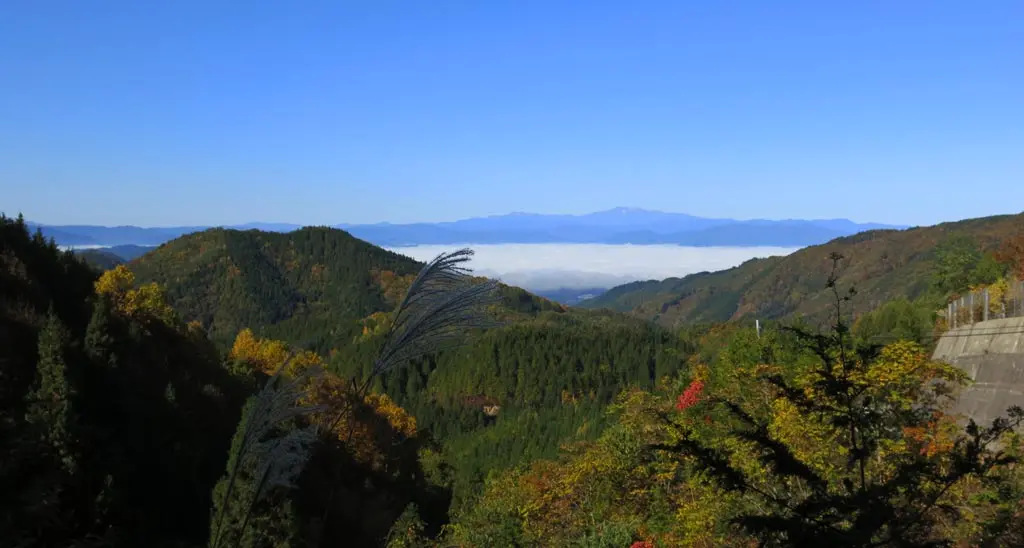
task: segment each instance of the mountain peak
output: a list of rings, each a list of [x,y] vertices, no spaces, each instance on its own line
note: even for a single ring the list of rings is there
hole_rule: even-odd
[[[611,209],[600,213],[615,213],[619,214],[638,213],[662,213],[658,211],[647,210],[642,208],[620,206]]]

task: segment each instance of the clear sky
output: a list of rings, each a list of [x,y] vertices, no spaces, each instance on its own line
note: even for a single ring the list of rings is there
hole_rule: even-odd
[[[756,1],[356,0],[312,1],[6,0],[0,3],[0,211],[51,224],[194,225],[259,221],[315,224],[433,221],[511,212],[580,213],[627,206],[720,217],[822,218],[918,224],[1024,210],[1024,1]]]

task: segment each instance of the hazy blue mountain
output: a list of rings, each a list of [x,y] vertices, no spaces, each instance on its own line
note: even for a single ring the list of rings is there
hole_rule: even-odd
[[[127,245],[122,245],[100,248],[102,250],[115,255],[126,261],[130,261],[154,249],[156,246],[147,246],[131,244],[125,244]]]
[[[66,225],[54,226],[29,223],[32,228],[39,227],[44,235],[55,240],[59,245],[80,246],[86,245],[99,246],[133,245],[154,246],[189,233],[203,230],[207,227],[171,227],[145,228],[133,226],[116,226],[112,227],[88,225]]]
[[[44,226],[34,223],[26,223],[31,231],[40,230],[46,237],[54,240],[61,245],[95,245],[96,243],[91,236],[83,234],[66,231],[56,227]]]
[[[241,230],[259,230],[269,232],[290,232],[302,228],[302,225],[285,223],[274,223],[253,222],[240,225],[234,225],[225,228],[229,228]]]
[[[744,220],[705,218],[679,213],[672,213],[631,208],[617,208],[609,210],[582,215],[558,215],[519,213],[466,219],[452,222],[397,224],[386,223],[336,225],[357,237],[380,246],[443,245],[469,244],[536,243],[671,244],[693,246],[804,246],[822,243],[838,237],[879,228],[905,228],[874,223],[857,223],[843,219],[803,220]],[[41,226],[44,234],[55,239],[58,244],[79,246],[156,245],[185,234],[211,228],[203,226],[144,228],[132,226],[111,227],[79,225]],[[226,228],[287,232],[300,228],[298,224],[253,222]]]
[[[597,297],[607,291],[607,288],[564,288],[557,289],[534,291],[535,294],[568,306],[574,306],[589,299]]]
[[[156,248],[156,246],[147,246],[129,244],[109,247],[92,247],[75,249],[74,253],[83,258],[90,265],[100,270],[106,270],[111,269],[122,263],[126,263]]]
[[[126,246],[156,246],[189,233],[202,231],[213,227],[203,226],[158,227],[116,226],[112,227],[92,225],[44,225],[29,222],[27,223],[32,230],[39,228],[46,237],[54,239],[61,246],[88,246],[108,248]],[[235,225],[224,227],[242,230],[259,230],[271,232],[287,232],[301,228],[301,225],[280,223],[268,223],[254,222],[240,225]],[[128,248],[121,250],[126,253],[134,253]],[[115,254],[122,255],[116,251]]]
[[[358,237],[381,246],[477,243],[594,243],[617,244],[672,244],[692,246],[807,246],[826,242],[835,238],[873,229],[902,227],[872,223],[857,223],[843,219],[807,220],[740,220],[705,218],[679,213],[670,213],[630,208],[617,208],[610,210],[583,215],[548,215],[521,213],[477,218],[441,223],[337,225]]]

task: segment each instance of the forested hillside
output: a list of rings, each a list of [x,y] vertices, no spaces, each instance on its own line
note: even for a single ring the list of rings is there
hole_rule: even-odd
[[[807,247],[787,256],[752,260],[732,269],[658,281],[638,282],[617,287],[579,305],[586,308],[605,308],[625,312],[669,326],[675,326],[694,321],[716,322],[748,318],[771,319],[800,315],[819,320],[827,317],[831,301],[825,288],[830,254],[839,252],[846,258],[838,274],[838,282],[857,287],[858,299],[851,305],[853,314],[866,312],[892,299],[903,297],[914,299],[928,291],[936,262],[936,250],[942,243],[959,236],[969,238],[982,250],[992,250],[1006,239],[1024,231],[1024,214],[983,218],[903,230],[877,230],[837,239],[823,245]]]
[[[241,385],[221,367],[220,358],[201,331],[180,322],[155,287],[102,284],[98,273],[69,252],[62,252],[38,235],[31,238],[23,221],[0,217],[0,520],[0,537],[6,546],[136,546],[202,545],[207,535],[210,492],[224,468],[228,445],[244,396]]]
[[[605,426],[605,407],[626,387],[652,388],[658,380],[675,374],[683,367],[697,337],[671,333],[648,323],[613,315],[577,311],[562,313],[547,311],[535,317],[518,318],[501,327],[478,334],[459,350],[432,355],[381,379],[377,386],[415,416],[420,424],[444,442],[446,462],[451,465],[449,481],[458,508],[464,498],[478,489],[488,472],[542,457],[554,457],[563,441],[594,439]],[[365,377],[378,346],[376,338],[370,337],[335,354],[331,367],[344,377]]]
[[[390,309],[402,295],[409,276],[414,275],[422,265],[411,259],[374,246],[336,229],[306,228],[286,234],[269,232],[212,229],[180,237],[131,262],[129,267],[141,282],[157,282],[166,289],[169,300],[182,317],[200,322],[218,344],[225,348],[242,328],[251,328],[259,334],[326,351],[339,341],[351,338],[358,330],[357,321],[374,313]]]
[[[112,269],[118,265],[127,262],[123,258],[110,251],[102,249],[89,249],[73,252],[88,264],[100,272]]]

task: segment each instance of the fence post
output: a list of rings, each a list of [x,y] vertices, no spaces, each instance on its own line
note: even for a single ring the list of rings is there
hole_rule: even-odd
[[[957,326],[957,320],[958,312],[957,301],[954,300],[951,304],[953,313],[952,318],[952,327],[955,329]]]
[[[989,292],[987,286],[984,290],[984,304],[983,317],[983,321],[987,321],[989,318]]]

